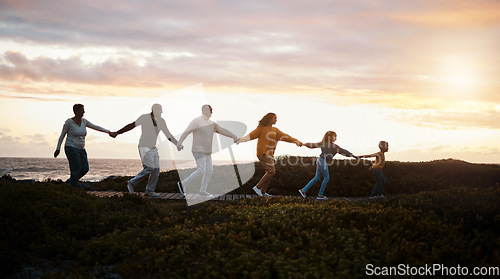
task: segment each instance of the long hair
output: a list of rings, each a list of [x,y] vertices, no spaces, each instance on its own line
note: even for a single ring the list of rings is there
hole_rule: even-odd
[[[337,135],[334,131],[327,131],[324,136],[322,140],[323,143],[333,144],[335,139],[336,139]]]
[[[267,113],[259,122],[259,126],[272,126],[271,121],[276,115],[275,113],[269,112],[271,113]]]

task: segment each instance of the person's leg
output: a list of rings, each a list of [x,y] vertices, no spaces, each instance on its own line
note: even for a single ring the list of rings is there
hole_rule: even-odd
[[[213,171],[213,167],[211,154],[206,154],[204,158],[205,164],[205,172],[203,173],[203,177],[201,183],[200,192],[202,193],[206,193],[207,191],[208,185],[210,181]]]
[[[149,175],[148,183],[146,188],[146,192],[153,192],[155,191],[159,176],[160,170],[159,156],[158,149],[156,148],[152,148],[148,153],[148,157],[150,161],[148,161],[148,164],[152,162],[153,170]]]
[[[65,147],[65,153],[69,163],[70,171],[70,177],[69,181],[71,185],[72,186],[78,188],[78,184],[81,168],[81,161],[79,157],[79,155],[76,149],[72,147],[66,146]]]
[[[302,190],[304,193],[308,191],[312,186],[320,180],[321,176],[320,164],[319,160],[322,158],[318,158],[317,163],[316,173],[313,179],[310,181],[308,183]]]
[[[206,170],[206,163],[205,154],[197,153],[193,153],[193,158],[194,156],[197,167],[198,168],[180,183],[184,186],[184,192],[186,189],[185,185],[189,184],[191,181],[196,179],[205,174]]]
[[[386,179],[381,169],[380,172],[381,179],[380,183],[380,187],[378,195],[383,195],[384,190],[386,183]]]
[[[81,169],[80,167],[79,179],[80,179],[87,174],[89,170],[89,165],[86,150],[84,149],[78,149],[77,151],[79,155],[80,163]]]
[[[323,175],[323,180],[321,186],[321,187],[318,193],[318,196],[323,196],[325,190],[330,178],[329,173],[328,165],[324,159],[323,159],[319,167],[322,177]]]
[[[380,175],[380,170],[376,169],[372,169],[372,173],[374,174],[375,180],[376,181],[374,187],[370,196],[370,197],[374,197],[378,195],[380,187],[381,180]]]
[[[266,155],[262,155],[258,156],[258,158],[265,170],[265,174],[257,184],[256,187],[262,191],[263,195],[267,190],[271,180],[275,173],[274,158],[270,156]]]
[[[154,162],[151,157],[149,159],[148,153],[150,149],[146,147],[139,147],[139,152],[143,166],[143,170],[136,175],[135,177],[128,181],[134,187],[144,179],[150,175],[154,170]]]

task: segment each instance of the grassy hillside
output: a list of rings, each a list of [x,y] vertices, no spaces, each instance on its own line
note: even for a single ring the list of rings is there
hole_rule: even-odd
[[[30,272],[43,278],[314,278],[359,278],[365,275],[366,265],[383,266],[441,264],[447,266],[500,267],[500,190],[493,186],[498,174],[498,166],[474,165],[456,161],[437,161],[426,163],[391,163],[387,165],[388,189],[391,198],[367,202],[349,203],[331,200],[320,202],[294,197],[265,199],[258,198],[227,202],[208,202],[187,208],[185,202],[145,199],[127,194],[121,198],[98,198],[64,184],[48,182],[26,185],[0,180],[0,277],[15,274],[25,276]],[[363,166],[333,165],[333,184],[329,185],[329,195],[367,195],[372,186],[371,174]],[[278,165],[278,174],[273,182],[274,190],[279,193],[295,193],[302,183],[312,177],[313,166],[282,166]],[[121,187],[126,178],[118,178],[96,184],[104,188]],[[174,187],[175,172],[162,173],[162,187]]]

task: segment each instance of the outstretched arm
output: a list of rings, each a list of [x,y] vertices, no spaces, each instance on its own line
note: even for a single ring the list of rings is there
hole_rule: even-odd
[[[182,144],[188,135],[194,131],[197,128],[196,119],[190,122],[188,126],[182,134],[179,139],[177,143],[177,147],[179,151],[183,148]]]
[[[135,122],[131,122],[133,123],[128,124],[116,132],[115,132],[117,135],[122,134],[131,130],[135,128],[136,126]]]
[[[238,137],[230,131],[224,128],[217,124],[215,124],[216,132],[220,134],[234,139],[235,143],[238,139]]]
[[[176,145],[178,144],[178,142],[173,135],[172,135],[167,127],[166,123],[162,118],[161,125],[161,130],[169,141]]]
[[[278,140],[281,141],[285,141],[287,142],[294,143],[298,146],[300,147],[304,144],[302,142],[296,139],[285,133],[284,133],[278,129]]]
[[[234,143],[238,144],[242,142],[246,142],[257,138],[260,137],[260,133],[261,129],[258,127],[253,131],[249,133],[249,134],[235,141],[237,142]]]
[[[359,158],[367,158],[376,157],[377,155],[377,153],[372,154],[364,155],[356,156]]]
[[[314,148],[318,148],[322,147],[322,142],[317,142],[319,143],[304,143],[303,145],[307,147],[312,149]]]

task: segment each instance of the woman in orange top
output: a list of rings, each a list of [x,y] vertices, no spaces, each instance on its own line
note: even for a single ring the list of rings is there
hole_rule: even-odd
[[[272,197],[266,192],[271,180],[275,173],[275,167],[274,154],[278,141],[284,141],[294,143],[298,146],[302,146],[302,142],[282,132],[277,128],[272,126],[277,122],[277,116],[273,113],[268,113],[260,120],[257,128],[244,137],[238,140],[236,143],[244,142],[256,139],[258,139],[257,146],[257,157],[265,170],[265,174],[253,189],[259,196]]]

